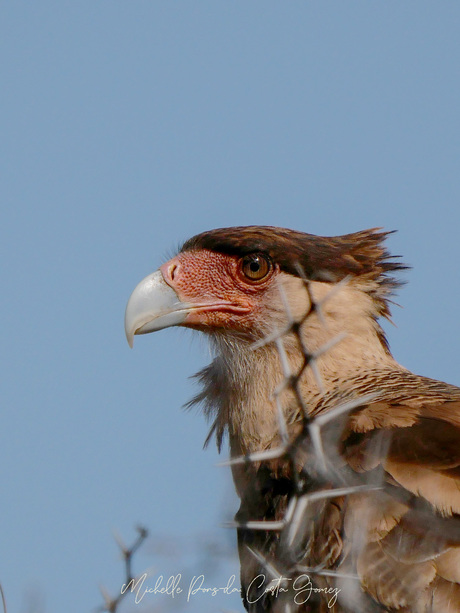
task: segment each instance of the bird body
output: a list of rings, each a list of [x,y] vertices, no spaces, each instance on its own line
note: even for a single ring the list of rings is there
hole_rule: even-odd
[[[215,434],[219,448],[228,435],[234,483],[241,502],[235,521],[238,531],[243,602],[249,612],[316,611],[447,613],[460,612],[460,388],[410,373],[393,358],[378,319],[390,316],[389,300],[400,283],[392,276],[405,267],[390,256],[382,244],[387,234],[374,229],[329,239],[278,228],[252,226],[208,231],[187,241],[177,255],[138,285],[128,303],[125,322],[128,339],[171,325],[181,325],[206,333],[216,354],[212,363],[198,374],[202,390],[189,404],[201,404],[212,425],[209,439]]]

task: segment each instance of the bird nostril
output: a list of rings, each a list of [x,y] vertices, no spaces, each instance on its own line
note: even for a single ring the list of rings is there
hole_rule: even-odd
[[[171,280],[172,281],[174,280],[175,274],[177,268],[177,264],[175,263],[173,263],[169,268],[168,272]]]

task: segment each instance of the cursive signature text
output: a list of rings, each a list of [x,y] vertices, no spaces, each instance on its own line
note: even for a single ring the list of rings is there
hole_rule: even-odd
[[[276,579],[267,582],[265,574],[259,574],[252,580],[247,589],[246,594],[247,601],[251,604],[257,602],[268,594],[276,598],[282,593],[287,593],[293,590],[293,599],[296,605],[304,604],[311,598],[312,594],[316,594],[323,593],[327,598],[327,604],[328,608],[334,607],[341,589],[333,587],[315,587],[311,581],[310,577],[305,574],[300,575],[294,579],[287,577],[280,576]]]

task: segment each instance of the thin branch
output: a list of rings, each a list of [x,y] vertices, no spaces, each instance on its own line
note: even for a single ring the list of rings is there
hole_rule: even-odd
[[[6,597],[5,596],[3,588],[1,582],[0,584],[0,592],[4,613],[7,613]]]
[[[124,585],[127,586],[132,582],[136,582],[136,578],[132,574],[132,561],[134,555],[148,536],[148,532],[147,529],[141,526],[137,526],[136,528],[138,535],[131,547],[126,547],[120,537],[116,533],[114,537],[120,549],[123,559],[124,559],[125,573]],[[98,609],[98,611],[112,613],[116,613],[121,602],[130,591],[129,589],[120,592],[116,598],[112,598],[104,587],[100,585],[100,590],[105,603],[105,604]]]

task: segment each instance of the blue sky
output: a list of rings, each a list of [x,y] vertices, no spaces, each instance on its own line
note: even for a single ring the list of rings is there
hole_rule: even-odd
[[[0,477],[2,508],[0,575],[11,613],[82,613],[100,605],[99,584],[115,595],[123,579],[113,531],[132,541],[136,522],[147,526],[153,535],[136,557],[136,572],[151,566],[153,575],[206,573],[208,584],[224,585],[239,565],[227,551],[234,549],[234,536],[220,526],[238,509],[227,470],[218,466],[215,448],[201,451],[208,427],[200,415],[180,408],[197,390],[189,376],[210,359],[206,346],[186,331],[173,329],[138,339],[132,352],[124,339],[123,318],[126,301],[137,282],[168,258],[182,241],[201,230],[230,225],[269,224],[330,236],[375,226],[399,230],[389,240],[390,248],[412,266],[393,315],[397,328],[386,326],[396,358],[413,371],[458,384],[460,173],[459,3],[455,2],[275,2],[68,0],[19,1],[0,4],[2,208],[0,239],[3,290],[1,340],[2,412]],[[179,609],[192,613],[242,609],[234,596],[202,596]],[[179,611],[177,601],[156,595],[124,610]]]

